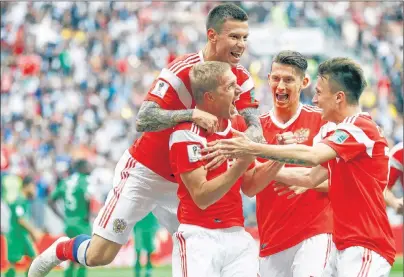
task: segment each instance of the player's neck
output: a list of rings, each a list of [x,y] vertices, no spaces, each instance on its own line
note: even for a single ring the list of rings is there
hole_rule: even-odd
[[[299,104],[292,107],[284,108],[274,107],[274,114],[276,119],[281,123],[286,123],[296,114],[298,110]]]
[[[345,109],[340,110],[339,114],[337,111],[336,115],[336,119],[335,123],[341,123],[345,118],[356,115],[362,111],[359,105],[347,105],[345,108]]]
[[[212,46],[208,43],[207,43],[202,51],[202,53],[204,61],[217,61],[217,59],[215,55],[215,51]]]
[[[229,122],[228,119],[218,118],[219,126],[219,127],[218,131],[221,132],[225,131],[228,126]]]

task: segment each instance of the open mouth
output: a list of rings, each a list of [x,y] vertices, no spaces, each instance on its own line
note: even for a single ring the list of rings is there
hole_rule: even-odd
[[[231,55],[237,59],[241,59],[240,58],[242,54],[237,52],[231,52]]]
[[[276,93],[276,97],[277,101],[282,101],[280,102],[284,101],[287,101],[289,99],[289,95],[287,94],[280,94]]]

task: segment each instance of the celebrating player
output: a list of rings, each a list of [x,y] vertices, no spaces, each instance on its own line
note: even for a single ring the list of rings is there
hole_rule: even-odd
[[[395,249],[392,231],[386,214],[383,193],[388,181],[388,151],[387,142],[380,129],[367,113],[362,113],[358,104],[359,98],[366,85],[362,70],[359,65],[347,58],[334,58],[321,63],[318,70],[319,77],[313,102],[322,108],[323,119],[337,123],[336,131],[330,136],[323,140],[314,147],[303,145],[266,145],[253,142],[241,133],[239,138],[212,143],[205,151],[211,151],[207,158],[217,155],[216,150],[220,150],[221,154],[232,156],[240,156],[244,154],[251,154],[282,162],[305,165],[316,166],[303,175],[291,169],[285,168],[278,173],[277,179],[287,184],[296,184],[307,187],[314,187],[321,183],[329,177],[329,192],[331,204],[333,211],[333,240],[337,248],[335,264],[337,276],[388,276],[395,257]]]
[[[252,186],[246,190],[246,194],[251,197],[256,195],[257,209],[257,221],[260,239],[260,273],[262,277],[271,276],[321,276],[330,255],[331,246],[332,220],[331,208],[327,194],[313,190],[309,190],[289,201],[285,196],[279,197],[273,187],[274,181],[269,186],[265,183],[263,187]],[[311,146],[317,134],[318,139],[331,124],[327,124],[321,117],[321,110],[315,107],[301,104],[299,100],[301,90],[308,85],[309,79],[304,75],[307,68],[307,61],[300,53],[292,51],[282,51],[273,58],[271,72],[268,76],[273,99],[274,107],[270,112],[260,117],[264,136],[268,144],[276,144],[276,135],[292,131],[298,143]],[[294,167],[295,165],[286,164],[285,167]],[[325,187],[328,188],[328,181],[325,181]],[[321,127],[323,131],[318,135]]]
[[[243,228],[243,217],[240,187],[242,191],[245,184],[268,182],[268,177],[272,177],[281,167],[274,167],[272,162],[265,163],[256,168],[253,163],[254,157],[245,157],[236,161],[228,160],[215,169],[207,171],[204,163],[200,159],[200,150],[210,141],[231,138],[233,128],[243,132],[246,128],[243,118],[238,115],[234,104],[241,91],[237,83],[237,79],[227,63],[217,62],[207,62],[202,64],[195,65],[191,71],[191,85],[198,109],[208,112],[218,117],[219,121],[219,127],[216,133],[211,134],[191,122],[179,124],[174,129],[169,141],[171,166],[179,184],[178,191],[179,202],[178,215],[180,225],[174,239],[173,260],[173,277],[188,276],[198,277],[213,276],[247,276],[256,277],[258,272],[257,248],[253,239]]]
[[[10,267],[5,274],[5,277],[16,277],[15,265],[25,255],[31,258],[35,258],[35,248],[29,236],[35,241],[39,241],[43,236],[42,232],[34,227],[29,221],[29,201],[35,197],[36,193],[36,186],[33,180],[30,176],[26,176],[23,180],[20,196],[9,206],[11,214],[10,219],[10,228],[7,234],[8,252],[8,260],[10,263]]]
[[[29,271],[29,277],[38,277],[45,276],[54,267],[65,260],[70,260],[86,266],[99,266],[109,264],[115,257],[123,244],[127,242],[134,225],[151,211],[171,234],[178,228],[177,212],[178,200],[176,194],[177,185],[169,164],[169,156],[168,141],[174,125],[186,121],[192,121],[209,132],[216,131],[217,117],[195,108],[195,101],[192,96],[189,78],[189,72],[193,65],[216,59],[230,64],[242,91],[236,106],[250,127],[247,131],[250,137],[258,140],[262,132],[258,119],[257,103],[253,96],[253,82],[248,72],[238,63],[245,49],[248,35],[248,16],[243,10],[233,4],[221,4],[210,10],[207,21],[207,31],[208,43],[203,51],[180,57],[163,69],[150,90],[139,112],[137,123],[137,130],[145,132],[123,155],[117,165],[113,182],[113,188],[110,192],[105,203],[93,225],[93,236],[80,235],[72,239],[61,238],[34,260]],[[225,160],[223,156],[213,159],[213,163],[221,163]]]
[[[89,185],[88,178],[90,173],[89,164],[84,160],[78,160],[74,165],[74,173],[66,179],[61,182],[53,192],[50,197],[49,202],[51,208],[55,214],[59,216],[65,225],[64,231],[67,236],[74,237],[83,234],[91,235],[91,229],[89,221],[90,212]],[[73,277],[76,263],[70,262],[69,268],[65,270],[65,277]],[[60,214],[54,202],[59,199],[63,199],[64,205],[64,216]],[[85,277],[87,268],[79,264],[76,277]]]
[[[399,214],[403,214],[404,211],[403,206],[403,197],[399,198],[395,197],[391,189],[398,181],[404,187],[403,178],[403,142],[396,144],[391,150],[390,153],[390,169],[389,180],[387,188],[385,192],[385,196],[386,204],[395,210]]]

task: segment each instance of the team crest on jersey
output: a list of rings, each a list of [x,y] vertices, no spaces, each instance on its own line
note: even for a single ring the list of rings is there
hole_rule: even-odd
[[[166,81],[159,80],[155,85],[152,91],[151,90],[151,94],[153,94],[161,98],[164,98],[164,96],[167,91],[169,87],[168,83],[164,82]]]
[[[200,145],[189,145],[188,144],[187,149],[188,154],[189,162],[196,162],[202,157],[201,154],[201,149]]]
[[[310,129],[304,128],[302,128],[294,132],[294,136],[295,136],[298,143],[302,143],[306,141],[309,137],[310,133]]]
[[[349,135],[345,132],[341,130],[336,130],[332,136],[330,137],[330,141],[332,141],[338,144],[342,144],[343,143],[348,139]]]
[[[118,234],[122,234],[125,230],[127,226],[127,222],[123,219],[115,219],[113,223],[113,231]]]

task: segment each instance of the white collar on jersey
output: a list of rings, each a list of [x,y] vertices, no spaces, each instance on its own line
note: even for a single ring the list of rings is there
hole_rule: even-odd
[[[282,129],[284,129],[288,127],[296,121],[296,120],[299,116],[301,112],[303,106],[300,102],[297,110],[295,114],[290,120],[285,123],[282,123],[277,120],[275,115],[274,113],[274,109],[272,108],[269,113],[269,117],[270,116],[273,123],[278,127]]]
[[[231,126],[231,122],[228,118],[228,123],[226,129],[224,131],[220,132],[216,132],[214,133],[220,136],[224,136],[228,135],[229,131],[230,132],[232,125]]]
[[[199,54],[201,62],[202,63],[206,62],[204,60],[203,52],[201,49],[198,54]]]

